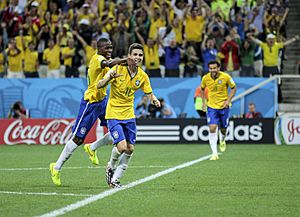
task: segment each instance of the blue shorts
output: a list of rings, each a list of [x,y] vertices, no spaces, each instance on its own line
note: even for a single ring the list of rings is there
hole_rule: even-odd
[[[131,144],[135,144],[136,140],[136,134],[137,132],[136,127],[136,123],[135,118],[127,120],[122,120],[112,119],[106,120],[108,121],[108,125],[109,131],[112,137],[114,142],[112,143],[116,144],[123,140],[125,140],[129,142]]]
[[[80,106],[79,111],[75,124],[72,129],[72,133],[78,137],[83,139],[86,137],[90,130],[93,126],[97,119],[98,117],[101,121],[100,125],[103,126],[107,126],[107,122],[105,118],[105,114],[107,102],[107,97],[105,97],[101,102],[89,103],[82,98]]]
[[[227,128],[229,123],[229,114],[230,110],[229,108],[219,109],[215,109],[208,107],[207,108],[207,121],[208,125],[215,124],[219,125],[221,129],[222,128]]]

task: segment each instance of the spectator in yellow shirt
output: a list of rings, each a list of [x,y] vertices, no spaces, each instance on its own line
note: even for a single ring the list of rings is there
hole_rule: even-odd
[[[282,43],[282,42],[277,43],[275,39],[275,35],[271,33],[267,35],[266,42],[263,42],[258,39],[253,37],[251,33],[248,33],[248,37],[255,43],[259,45],[262,49],[264,54],[263,57],[263,77],[269,77],[270,75],[279,74],[279,65],[278,60],[279,54],[279,50],[288,45],[294,42],[299,39],[299,36],[297,35],[290,39]]]
[[[188,45],[192,45],[195,49],[198,56],[200,57],[201,55],[201,47],[202,37],[203,31],[205,27],[205,19],[206,15],[205,12],[202,12],[202,9],[197,7],[192,8],[190,13],[189,13],[191,6],[189,6],[187,11],[186,9],[184,16],[186,24],[185,25],[185,35]]]
[[[21,50],[17,48],[15,39],[10,39],[10,41],[6,50],[7,59],[8,63],[8,73],[7,78],[23,78],[22,63],[22,55]]]
[[[79,72],[77,68],[74,64],[73,58],[74,58],[76,54],[75,52],[74,41],[73,39],[69,39],[67,43],[68,43],[68,46],[62,49],[61,54],[61,59],[63,60],[64,64],[66,67],[65,72],[65,76],[66,78],[75,77],[79,77]]]
[[[24,73],[26,78],[39,78],[38,69],[39,64],[38,61],[38,53],[39,52],[35,51],[35,45],[33,41],[29,42],[28,47],[25,47],[24,54]]]
[[[57,37],[57,40],[56,45],[53,39],[50,39],[48,42],[48,48],[44,50],[43,56],[43,60],[46,65],[48,65],[47,77],[50,78],[59,78],[60,76],[60,56],[59,37]]]
[[[86,72],[87,72],[90,61],[94,54],[95,55],[97,51],[97,41],[94,37],[93,40],[92,38],[91,45],[88,45],[84,39],[79,35],[77,31],[73,31],[73,34],[82,45],[84,49],[85,53],[85,62],[84,60],[86,67]]]

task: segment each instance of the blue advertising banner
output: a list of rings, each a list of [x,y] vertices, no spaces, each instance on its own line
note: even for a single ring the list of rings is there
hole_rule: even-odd
[[[86,78],[80,78],[76,79],[72,78],[70,79],[0,79],[0,118],[6,118],[12,104],[18,100],[22,101],[25,107],[30,110],[30,116],[33,118],[75,118],[78,111],[80,101],[87,86]],[[194,94],[195,90],[200,83],[200,78],[152,78],[151,83],[156,96],[164,98],[167,104],[171,105],[177,115],[185,113],[187,118],[198,117],[198,115],[194,108]],[[258,111],[262,113],[264,117],[274,117],[277,106],[277,82],[273,81],[262,87],[258,90],[233,103],[231,111],[231,116],[239,116],[247,112],[247,106],[249,102],[254,102]],[[237,95],[243,92],[253,86],[265,80],[264,78],[234,78],[237,85]],[[138,91],[135,96],[135,107],[141,99],[143,95],[142,91]]]

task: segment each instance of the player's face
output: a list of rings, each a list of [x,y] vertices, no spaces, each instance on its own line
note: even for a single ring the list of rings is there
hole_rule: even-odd
[[[143,60],[144,55],[142,50],[138,49],[133,49],[131,53],[131,54],[128,55],[128,57],[134,60],[136,64],[137,65],[141,64]]]
[[[212,77],[214,78],[217,77],[218,73],[220,69],[217,64],[210,64],[209,67],[209,72],[210,72]]]
[[[104,56],[107,59],[111,58],[112,48],[113,50],[112,43],[109,41],[105,42],[102,42],[100,45],[99,50],[99,54]]]

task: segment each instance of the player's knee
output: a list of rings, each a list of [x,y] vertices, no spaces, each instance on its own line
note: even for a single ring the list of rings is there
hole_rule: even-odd
[[[134,145],[130,144],[128,144],[127,147],[126,153],[128,154],[132,154],[134,151]]]
[[[79,147],[82,143],[83,144],[84,139],[80,138],[76,136],[73,138],[73,142],[77,144]]]
[[[117,145],[117,148],[120,153],[122,153],[126,151],[127,149],[126,141],[124,140],[120,141]]]

